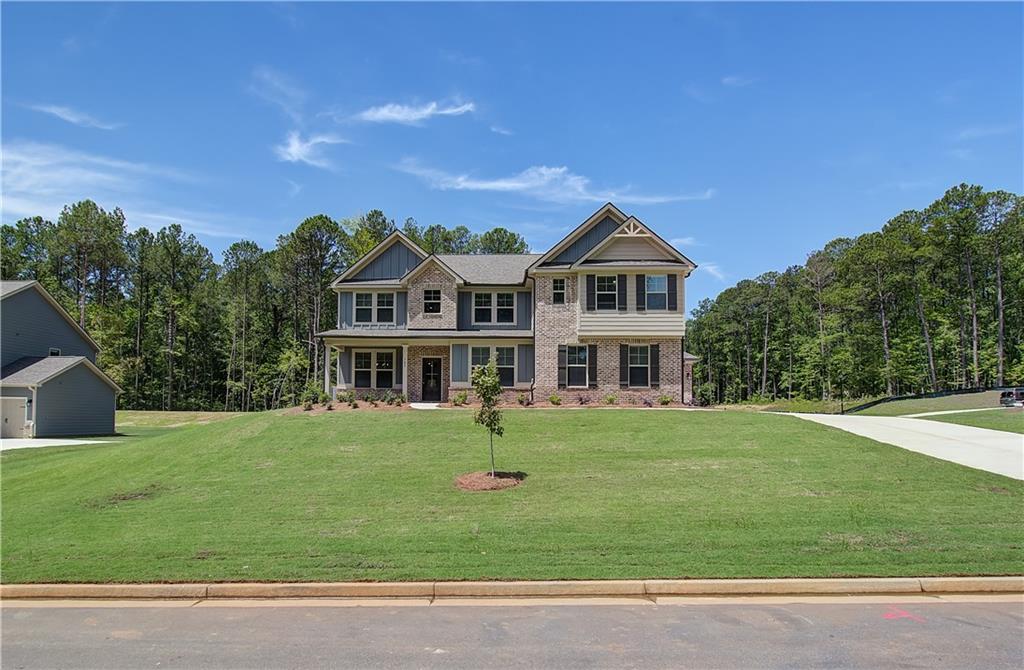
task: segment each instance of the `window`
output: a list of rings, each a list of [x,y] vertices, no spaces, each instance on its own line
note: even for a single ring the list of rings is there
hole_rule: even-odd
[[[515,346],[503,346],[495,348],[495,358],[501,386],[506,387],[510,387],[514,386],[515,380]]]
[[[373,293],[355,293],[355,323],[369,323],[373,321]]]
[[[424,289],[423,298],[424,314],[441,314],[441,289]]]
[[[394,380],[394,352],[375,352],[375,367],[376,375],[374,388],[392,388]]]
[[[492,294],[488,293],[474,293],[474,323],[490,323],[492,320]]]
[[[496,293],[497,311],[497,323],[515,323],[515,293]]]
[[[366,388],[389,389],[394,386],[394,379],[395,355],[393,351],[356,351],[353,356],[354,384],[355,388]]]
[[[490,324],[494,323],[509,324],[515,324],[515,292],[499,292],[495,293],[474,293],[473,324]]]
[[[61,349],[59,348],[49,348],[49,352],[48,355],[51,356],[61,356]]]
[[[629,372],[628,377],[630,387],[649,387],[649,346],[629,346],[628,353]]]
[[[471,348],[471,369],[487,365],[490,358],[490,347],[479,347],[475,346]]]
[[[554,278],[552,281],[552,304],[565,304],[566,300],[566,280],[563,278]]]
[[[376,314],[376,322],[381,323],[394,323],[394,293],[377,293],[376,298],[377,311]]]
[[[358,351],[354,353],[354,383],[356,388],[372,388],[372,352],[366,351]]]
[[[646,308],[648,311],[653,310],[667,310],[667,275],[646,275]]]
[[[568,387],[585,388],[588,386],[588,347],[585,345],[571,345],[567,347],[567,383]]]
[[[617,277],[613,275],[605,276],[600,275],[596,277],[596,306],[598,310],[616,310],[618,306],[617,303]]]

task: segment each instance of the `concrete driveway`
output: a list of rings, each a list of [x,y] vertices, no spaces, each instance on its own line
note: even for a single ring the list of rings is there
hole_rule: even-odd
[[[62,439],[58,438],[48,439],[44,438],[4,438],[0,440],[0,451],[4,451],[20,449],[61,446],[71,446],[95,444],[103,444],[110,441],[102,440]]]
[[[1007,432],[913,418],[815,414],[792,414],[799,418],[838,428],[860,436],[948,461],[1024,481],[1024,436]]]

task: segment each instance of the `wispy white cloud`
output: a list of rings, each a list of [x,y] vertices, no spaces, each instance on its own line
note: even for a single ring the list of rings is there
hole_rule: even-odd
[[[250,93],[278,107],[294,122],[301,123],[303,115],[303,108],[307,99],[306,91],[285,74],[267,66],[261,66],[254,69],[249,86]]]
[[[64,121],[82,127],[93,128],[105,130],[113,130],[121,127],[121,124],[104,122],[88,114],[66,106],[40,103],[36,104],[26,105],[30,109],[39,112],[51,115]]]
[[[738,75],[730,75],[722,78],[720,83],[724,86],[731,87],[744,87],[751,84],[755,81],[750,78]]]
[[[489,130],[494,133],[506,136],[510,136],[514,134],[513,131],[500,126],[492,125]]]
[[[972,149],[966,148],[956,148],[949,150],[949,154],[955,158],[962,160],[968,160],[972,158],[974,154]]]
[[[397,166],[398,170],[418,177],[434,188],[440,190],[499,192],[522,194],[539,200],[563,204],[612,201],[624,204],[655,204],[691,200],[706,200],[715,196],[714,188],[695,194],[650,195],[634,193],[630,188],[602,190],[593,188],[588,178],[571,172],[568,167],[532,166],[515,175],[490,179],[475,178],[467,174],[455,174],[423,166],[416,159],[406,158]]]
[[[163,203],[151,194],[164,192],[171,185],[202,183],[196,176],[173,168],[83,152],[58,145],[21,140],[3,143],[2,181],[3,222],[11,222],[20,218],[39,215],[55,221],[64,206],[89,197],[109,209],[118,206],[123,209],[130,227],[148,226],[157,227],[176,222],[192,232],[214,237],[239,238],[239,231],[251,227],[251,221],[239,222],[223,214],[185,210]]]
[[[714,262],[698,262],[697,272],[705,272],[719,281],[724,282],[726,281],[726,273],[721,269],[720,265]]]
[[[696,238],[692,236],[683,237],[671,238],[670,243],[676,247],[683,247],[704,246],[698,242]]]
[[[326,169],[333,167],[332,163],[322,155],[321,146],[328,145],[347,143],[345,139],[329,134],[312,135],[304,140],[298,131],[290,131],[283,143],[273,147],[275,153],[281,161],[290,162],[300,162],[313,166]]]
[[[443,105],[434,101],[418,106],[391,103],[366,109],[354,116],[355,120],[377,123],[397,123],[407,125],[418,125],[434,116],[457,116],[473,112],[476,105],[472,102]]]
[[[956,139],[960,141],[967,141],[1002,135],[1009,134],[1017,130],[1018,124],[980,124],[967,127],[963,129],[956,135]]]
[[[303,189],[303,185],[293,181],[289,179],[284,180],[289,184],[288,195],[289,198],[293,198],[297,196]]]

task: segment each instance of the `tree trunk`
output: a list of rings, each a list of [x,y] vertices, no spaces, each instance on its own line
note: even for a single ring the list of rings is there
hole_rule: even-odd
[[[489,432],[490,446],[491,470],[491,476],[494,477],[495,475],[495,464],[493,444],[493,431]]]
[[[1005,309],[1003,293],[1002,266],[1001,251],[998,238],[996,236],[995,245],[996,277],[997,332],[997,369],[996,386],[1001,388],[1004,384],[1005,321]]]
[[[765,320],[763,338],[762,361],[761,390],[761,395],[766,397],[767,393],[768,350],[769,326],[771,301],[771,287],[769,286],[765,312]]]
[[[885,370],[886,392],[889,396],[893,395],[893,387],[891,373],[891,356],[889,338],[889,327],[888,320],[885,308],[885,298],[881,286],[881,278],[876,270],[876,287],[879,304],[879,313],[882,331],[884,363]]]
[[[974,287],[972,260],[969,249],[966,253],[966,267],[970,301],[970,308],[972,324],[972,355],[973,377],[973,387],[980,387],[979,340],[979,334],[977,310],[975,286]]]
[[[928,325],[924,310],[923,299],[919,290],[915,292],[917,312],[921,327],[927,355],[930,387],[931,391],[937,391],[937,374],[935,365],[933,348]]]

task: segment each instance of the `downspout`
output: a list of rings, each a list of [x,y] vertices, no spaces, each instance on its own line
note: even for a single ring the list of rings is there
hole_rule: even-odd
[[[35,439],[36,433],[36,417],[38,413],[37,400],[37,386],[32,386],[32,414],[31,433],[31,437]]]

